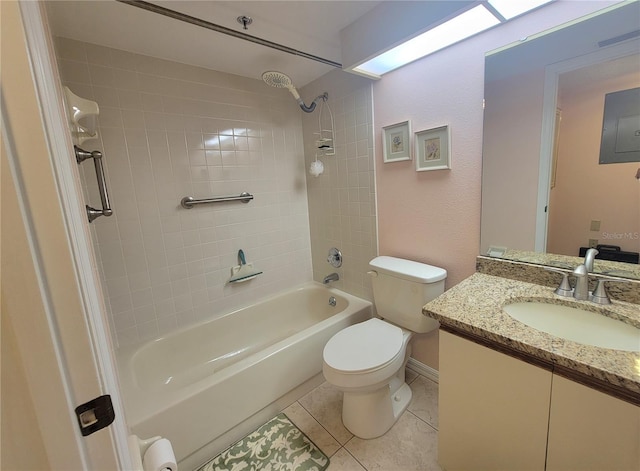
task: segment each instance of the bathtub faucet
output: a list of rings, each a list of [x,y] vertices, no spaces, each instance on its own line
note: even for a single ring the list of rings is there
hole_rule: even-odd
[[[327,284],[333,281],[338,281],[339,279],[339,275],[336,273],[331,273],[324,278],[323,283],[326,284]]]

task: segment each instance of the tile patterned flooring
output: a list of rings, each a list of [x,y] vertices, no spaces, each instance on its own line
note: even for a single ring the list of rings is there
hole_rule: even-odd
[[[363,440],[353,436],[343,425],[341,420],[342,394],[329,384],[325,382],[283,411],[331,460],[328,471],[442,471],[437,462],[438,413],[438,384],[407,369],[407,382],[411,387],[413,395],[410,405],[393,427],[384,436],[370,440]]]

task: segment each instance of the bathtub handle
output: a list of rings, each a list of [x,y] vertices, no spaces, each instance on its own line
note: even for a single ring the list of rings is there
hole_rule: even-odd
[[[371,271],[369,271],[366,273],[372,277],[376,277],[378,276],[378,272],[377,272],[373,270]]]

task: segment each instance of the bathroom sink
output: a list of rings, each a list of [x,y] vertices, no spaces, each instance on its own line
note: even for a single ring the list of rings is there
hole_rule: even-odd
[[[565,339],[579,343],[599,347],[625,351],[640,352],[640,329],[634,326],[598,313],[571,306],[530,301],[528,302],[518,302],[505,305],[502,309],[515,319],[540,331]]]

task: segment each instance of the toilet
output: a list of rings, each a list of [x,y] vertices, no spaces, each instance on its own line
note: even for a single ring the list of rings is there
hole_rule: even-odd
[[[377,313],[382,319],[374,318],[346,328],[335,334],[326,344],[323,353],[323,373],[326,381],[343,392],[342,420],[345,427],[358,438],[368,439],[379,437],[389,430],[408,406],[412,395],[411,390],[405,381],[405,367],[411,353],[410,342],[414,333],[425,333],[438,329],[438,322],[421,314],[423,305],[444,292],[444,284],[447,273],[444,269],[409,260],[386,256],[378,256],[370,262],[373,295]]]

